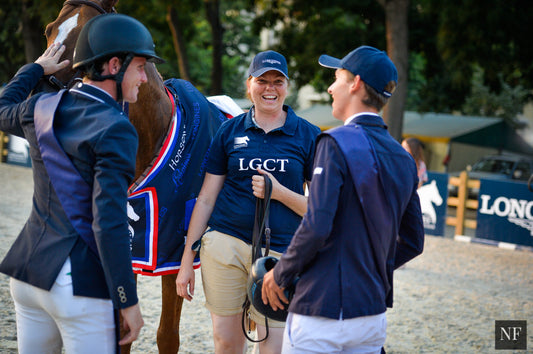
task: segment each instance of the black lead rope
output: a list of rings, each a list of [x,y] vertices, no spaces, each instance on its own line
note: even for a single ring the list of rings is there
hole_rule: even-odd
[[[269,225],[269,209],[272,191],[272,183],[270,179],[267,175],[263,175],[265,182],[264,198],[256,198],[256,206],[254,222],[254,227],[252,237],[252,265],[259,257],[268,256],[270,244],[270,235],[271,231]],[[263,256],[261,249],[263,232],[265,235],[265,253]]]
[[[271,229],[269,226],[269,212],[272,190],[272,183],[270,179],[267,175],[263,175],[265,182],[264,198],[256,198],[256,205],[253,231],[252,238],[252,266],[258,258],[269,255]],[[266,334],[264,338],[257,340],[250,338],[249,333],[251,323],[251,319],[248,313],[248,331],[246,330],[245,321],[247,314],[251,304],[247,295],[244,305],[243,303],[242,324],[243,333],[248,340],[255,343],[261,342],[267,339],[269,334],[268,319],[265,315]],[[263,232],[265,236],[265,253],[263,256],[261,248]]]

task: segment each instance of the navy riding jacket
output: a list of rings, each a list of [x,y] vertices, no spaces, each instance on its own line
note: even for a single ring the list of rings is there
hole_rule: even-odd
[[[74,295],[107,299],[111,298],[115,308],[124,308],[135,305],[138,301],[132,269],[126,207],[127,189],[134,175],[138,141],[136,132],[118,103],[104,91],[89,85],[79,84],[64,95],[56,111],[53,127],[56,139],[84,181],[89,184],[92,204],[92,229],[97,246],[98,256],[92,251],[75,230],[62,207],[43,162],[35,133],[34,110],[40,95],[25,99],[43,74],[43,68],[36,63],[23,66],[0,95],[0,130],[25,138],[29,141],[33,170],[34,190],[32,211],[23,229],[0,265],[0,272],[45,290],[50,290],[68,256],[71,260],[73,289]],[[78,190],[67,190],[62,192],[75,194]]]
[[[422,252],[424,235],[420,206],[416,189],[418,182],[415,163],[406,151],[390,136],[381,117],[371,114],[357,115],[348,125],[329,130],[319,137],[308,203],[308,209],[290,245],[274,269],[275,282],[285,288],[297,277],[301,276],[288,311],[302,315],[326,317],[334,319],[359,317],[380,314],[392,305],[393,270]]]

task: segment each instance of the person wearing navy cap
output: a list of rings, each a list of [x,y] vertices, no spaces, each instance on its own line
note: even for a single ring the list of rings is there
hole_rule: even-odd
[[[335,69],[335,82],[327,89],[333,99],[332,113],[345,124],[319,135],[309,196],[309,208],[289,246],[275,267],[263,277],[262,300],[276,309],[288,302],[282,291],[299,277],[294,296],[290,304],[283,342],[283,353],[330,353],[334,352],[359,353],[381,353],[386,337],[386,308],[392,306],[393,270],[422,253],[424,236],[419,199],[416,191],[418,183],[416,165],[412,158],[388,132],[386,124],[378,114],[394,91],[397,83],[397,70],[385,52],[367,46],[361,46],[340,59],[323,54],[318,61],[323,66]]]
[[[269,255],[278,257],[287,247],[307,208],[307,199],[304,195],[303,185],[311,179],[316,137],[320,132],[319,128],[299,117],[284,102],[288,92],[288,69],[285,57],[279,53],[269,50],[257,54],[252,61],[248,70],[247,93],[253,105],[248,112],[224,122],[214,138],[210,149],[205,178],[193,211],[176,285],[178,295],[190,301],[195,289],[193,262],[196,251],[191,248],[201,237],[201,247],[200,251],[202,278],[207,307],[211,313],[216,353],[242,353],[245,347],[245,338],[242,327],[243,305],[246,299],[247,281],[251,266],[252,253],[251,249],[256,198],[264,198],[264,173],[272,180],[272,200],[270,206],[270,218],[271,238]],[[275,353],[281,350],[284,322],[268,320],[269,333],[267,339],[259,344],[260,353]],[[252,305],[250,317],[257,325],[258,339],[267,336],[265,319]]]

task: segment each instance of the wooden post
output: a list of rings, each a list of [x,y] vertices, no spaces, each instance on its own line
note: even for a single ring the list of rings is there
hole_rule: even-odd
[[[464,235],[464,223],[466,215],[466,202],[468,191],[467,185],[468,183],[468,174],[465,170],[460,173],[459,179],[460,181],[458,189],[458,201],[456,213],[456,232],[455,230],[456,235]]]
[[[9,138],[8,137],[4,132],[0,131],[0,163],[5,162],[6,160],[8,151],[7,150],[7,143]]]

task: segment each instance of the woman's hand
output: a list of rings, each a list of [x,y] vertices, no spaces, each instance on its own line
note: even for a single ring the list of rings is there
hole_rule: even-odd
[[[257,170],[259,174],[252,176],[252,181],[253,195],[258,198],[264,198],[265,184],[263,175],[267,175],[270,179],[272,183],[272,190],[271,199],[276,200],[282,203],[300,216],[303,216],[307,210],[307,197],[299,194],[282,185],[272,174],[259,168]]]
[[[267,175],[270,179],[272,183],[272,192],[271,199],[278,200],[281,188],[284,188],[271,173],[268,172],[259,168],[257,170],[259,175],[252,176],[252,183],[253,193],[255,197],[263,199],[264,198],[265,188],[264,176],[262,175]]]
[[[193,299],[195,284],[195,275],[193,267],[187,267],[182,264],[182,265],[176,279],[176,291],[178,296],[180,296],[189,301]]]

